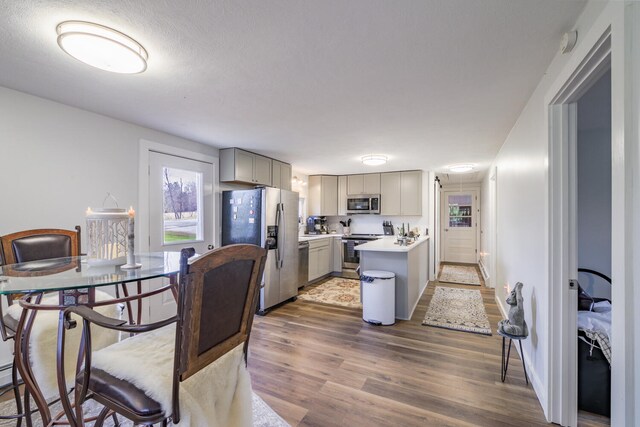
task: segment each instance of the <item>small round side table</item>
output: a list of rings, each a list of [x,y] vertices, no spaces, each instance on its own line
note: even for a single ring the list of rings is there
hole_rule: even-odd
[[[525,376],[526,384],[529,385],[528,378],[526,368],[524,360],[524,354],[522,348],[522,340],[527,338],[527,336],[517,336],[508,334],[498,330],[497,332],[502,338],[502,352],[501,375],[501,381],[504,382],[505,381],[509,363],[510,354],[512,341],[514,340],[518,341],[522,362],[522,364]],[[505,359],[505,353],[506,339],[510,339],[509,340],[508,350]]]

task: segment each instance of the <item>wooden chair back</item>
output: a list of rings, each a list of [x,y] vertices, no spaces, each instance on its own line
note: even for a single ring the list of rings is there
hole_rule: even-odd
[[[39,229],[27,230],[0,236],[0,265],[6,265],[32,261],[36,261],[73,256],[79,256],[81,252],[80,236],[81,232],[80,226],[76,226],[75,230],[53,229]],[[4,314],[0,303],[0,338],[5,341],[14,337],[14,331],[8,330],[4,320]],[[7,295],[7,304],[10,305],[22,295]],[[61,271],[75,267],[73,263],[61,267]],[[42,274],[51,274],[49,271]],[[14,275],[19,276],[19,272]]]
[[[80,234],[80,226],[76,226],[75,230],[53,229],[38,229],[22,231],[0,237],[3,264],[12,264],[31,261],[72,256],[79,256],[81,251]]]
[[[186,261],[190,254],[188,250],[183,250],[184,270],[180,275],[176,348],[176,380],[183,381],[216,360],[223,355],[240,344],[248,342],[267,255],[267,250],[254,245],[241,244],[227,246],[213,250],[188,265]]]

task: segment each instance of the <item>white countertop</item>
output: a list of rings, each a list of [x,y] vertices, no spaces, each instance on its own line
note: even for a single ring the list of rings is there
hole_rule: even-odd
[[[397,244],[397,240],[395,236],[388,236],[363,244],[357,245],[354,249],[358,251],[366,251],[389,252],[408,252],[426,242],[429,240],[429,236],[420,237],[418,240],[411,244],[406,246],[401,246]]]
[[[320,239],[332,238],[336,237],[340,238],[344,235],[335,233],[329,233],[331,234],[311,235],[300,235],[298,240],[301,241],[319,240]]]

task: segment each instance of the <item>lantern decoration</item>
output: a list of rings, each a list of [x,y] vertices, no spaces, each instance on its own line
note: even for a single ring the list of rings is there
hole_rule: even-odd
[[[130,220],[130,216],[125,209],[117,208],[104,208],[92,210],[89,206],[86,212],[86,219],[88,235],[88,265],[119,265],[127,263],[127,248],[128,226]],[[105,200],[110,197],[115,201],[115,198],[109,194]]]

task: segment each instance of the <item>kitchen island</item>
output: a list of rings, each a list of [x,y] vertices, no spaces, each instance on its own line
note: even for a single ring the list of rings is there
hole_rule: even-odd
[[[395,318],[405,320],[410,319],[417,304],[428,283],[429,237],[422,237],[410,245],[401,246],[396,243],[396,236],[383,238],[356,246],[355,250],[359,251],[361,274],[368,270],[380,270],[393,272],[396,276],[395,300]]]

